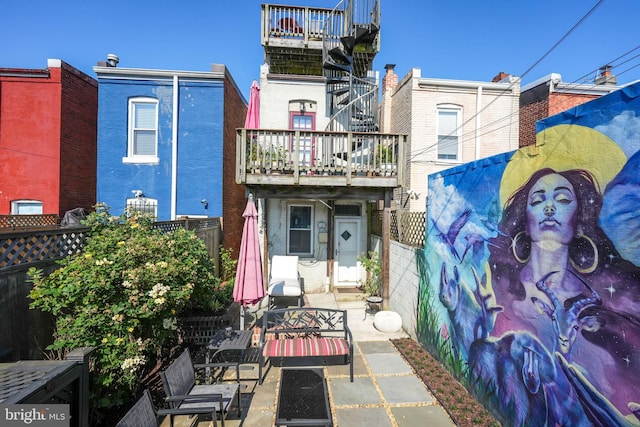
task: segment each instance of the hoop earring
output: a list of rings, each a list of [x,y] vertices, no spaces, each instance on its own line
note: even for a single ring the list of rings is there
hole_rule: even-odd
[[[594,272],[598,265],[598,258],[599,254],[597,246],[591,238],[581,233],[577,235],[576,239],[584,239],[590,244],[593,251],[593,263],[589,266],[585,268],[581,267],[574,261],[572,257],[569,257],[570,263],[574,269],[578,272],[582,274],[588,274]],[[574,246],[579,247],[579,244]]]
[[[517,244],[522,235],[526,235],[527,234],[524,231],[518,232],[512,241],[511,248],[514,257],[519,263],[524,264],[526,263],[530,260],[531,254],[530,250],[526,258],[523,258],[518,255],[518,251]]]

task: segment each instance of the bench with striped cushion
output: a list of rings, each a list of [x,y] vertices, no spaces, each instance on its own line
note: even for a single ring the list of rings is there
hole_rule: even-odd
[[[291,357],[336,356],[349,354],[349,346],[347,341],[341,338],[295,338],[291,339],[277,339],[267,340],[263,349],[263,355],[266,357]]]
[[[259,370],[260,384],[263,379],[262,371],[268,359],[271,363],[272,358],[308,358],[310,362],[316,362],[318,358],[323,358],[324,363],[328,358],[336,356],[344,357],[345,363],[350,363],[350,377],[353,382],[353,349],[352,336],[347,324],[347,315],[346,310],[325,309],[317,308],[287,308],[267,311],[264,313],[259,345]]]

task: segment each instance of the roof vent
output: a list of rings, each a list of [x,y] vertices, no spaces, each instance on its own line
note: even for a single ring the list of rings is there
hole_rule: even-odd
[[[108,54],[107,57],[107,61],[106,66],[109,67],[116,67],[119,62],[119,59],[117,55],[113,54]]]

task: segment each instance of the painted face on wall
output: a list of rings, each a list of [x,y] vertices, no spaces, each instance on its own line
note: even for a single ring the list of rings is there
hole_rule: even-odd
[[[529,191],[527,207],[527,233],[531,238],[532,242],[550,243],[555,242],[566,245],[570,243],[574,236],[575,222],[575,215],[578,207],[573,185],[565,178],[558,174],[550,174],[540,178]]]

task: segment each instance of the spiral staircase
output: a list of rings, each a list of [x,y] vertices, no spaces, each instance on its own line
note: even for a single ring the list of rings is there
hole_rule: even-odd
[[[344,132],[377,132],[379,128],[377,115],[378,105],[378,85],[376,76],[373,70],[373,60],[379,49],[380,12],[378,0],[342,0],[328,16],[323,31],[323,74],[326,80],[327,90],[327,101],[330,117],[326,130]]]

